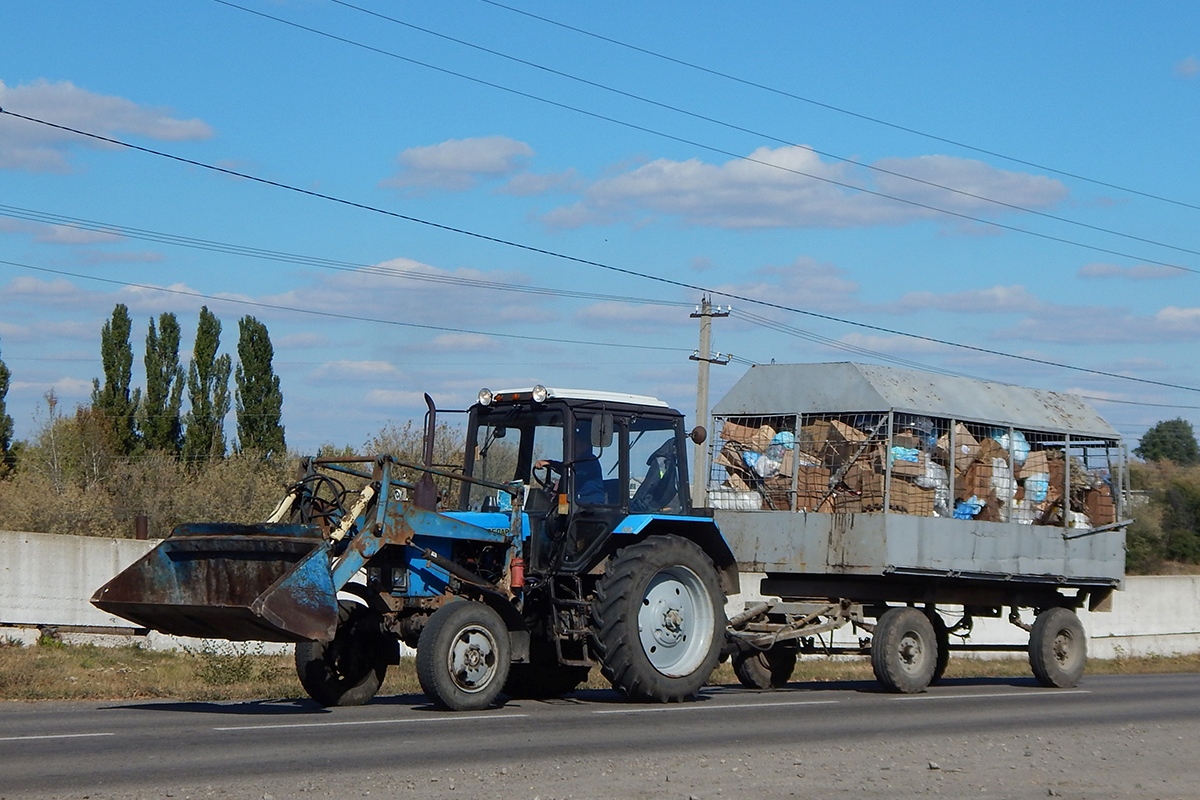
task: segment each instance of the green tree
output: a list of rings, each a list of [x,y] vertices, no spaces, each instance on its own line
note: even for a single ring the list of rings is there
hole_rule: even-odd
[[[165,451],[174,454],[179,453],[182,443],[181,408],[185,374],[179,362],[180,327],[174,313],[162,313],[157,328],[153,319],[149,323],[144,360],[146,373],[146,385],[141,414],[141,430],[145,446],[151,450]]]
[[[201,310],[192,359],[189,369],[187,383],[190,408],[186,415],[183,454],[186,460],[195,462],[213,458],[223,458],[227,452],[224,432],[224,420],[230,408],[229,379],[232,368],[232,358],[227,354],[216,356],[220,345],[221,322],[204,306]]]
[[[11,375],[10,371],[4,362],[0,359],[0,478],[10,474],[15,468],[15,454],[12,440],[14,429],[13,418],[7,413],[6,404],[6,397],[9,387]]]
[[[1192,425],[1180,418],[1158,422],[1144,434],[1138,447],[1133,450],[1136,455],[1148,461],[1156,461],[1169,460],[1181,465],[1190,465],[1200,462],[1200,452]]]
[[[273,350],[266,326],[250,315],[239,320],[238,366],[236,372],[236,402],[239,449],[243,451],[255,451],[268,458],[283,455],[286,451],[284,428],[281,423],[283,401],[279,378],[274,373],[272,364]]]
[[[131,391],[133,353],[130,342],[131,322],[127,307],[123,304],[116,304],[110,320],[103,325],[101,336],[101,352],[104,381],[102,386],[99,379],[93,379],[92,405],[107,421],[113,435],[112,439],[119,455],[130,455],[138,445],[138,432],[136,426],[136,412],[140,402],[140,390]]]

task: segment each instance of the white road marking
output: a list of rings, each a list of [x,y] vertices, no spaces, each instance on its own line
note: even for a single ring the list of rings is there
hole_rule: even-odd
[[[681,706],[661,706],[624,709],[596,710],[592,711],[593,714],[611,714],[662,713],[701,710],[743,710],[767,707],[808,706],[836,704],[840,701],[832,700],[819,700],[817,701],[794,701],[760,702],[751,704],[739,705],[724,704],[718,705],[700,704]]]
[[[495,720],[504,720],[527,717],[530,715],[522,714],[482,715],[463,715],[410,719],[396,719],[292,723],[240,726],[214,727],[214,731],[240,731],[309,728],[388,724],[395,725],[459,721],[483,722]]]
[[[116,734],[108,731],[99,733],[56,734],[48,735],[35,735],[4,737],[0,737],[0,741],[17,741],[40,740],[66,739],[75,738],[102,737],[113,736]]]
[[[944,695],[933,695],[927,694],[906,696],[890,698],[895,701],[944,700],[950,700],[984,698],[1040,698],[1045,699],[1067,695],[1090,694],[1090,690],[1060,690],[1041,692],[1033,691]]]

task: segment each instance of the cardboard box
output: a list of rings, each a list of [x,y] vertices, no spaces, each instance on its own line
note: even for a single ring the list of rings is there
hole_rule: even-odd
[[[835,469],[853,458],[863,443],[869,439],[868,434],[838,420],[820,420],[801,427],[798,444],[803,452],[810,454],[831,468]]]
[[[891,510],[912,515],[925,516],[934,516],[935,490],[922,488],[906,480],[893,480],[891,486],[891,495],[889,503]]]
[[[966,472],[956,477],[954,494],[957,499],[965,500],[972,496],[984,499],[992,492],[993,465],[990,460],[984,461],[977,460],[971,463]]]
[[[1090,488],[1085,493],[1085,511],[1093,526],[1100,526],[1112,524],[1117,521],[1115,503],[1109,487],[1105,486],[1098,488]]]
[[[723,441],[736,443],[748,449],[758,452],[765,452],[776,432],[770,425],[753,426],[740,423],[733,420],[726,420],[722,426],[720,437]]]
[[[816,511],[829,492],[830,471],[823,467],[802,465],[798,468],[797,479],[797,502],[796,506],[798,510]]]
[[[909,461],[896,457],[894,453],[889,453],[889,459],[890,465],[893,475],[897,476],[912,477],[919,477],[925,474],[927,457],[925,453],[917,451],[917,461]],[[901,448],[904,445],[894,445]]]
[[[824,467],[800,466],[796,476],[796,510],[815,511],[829,493],[829,485],[830,471]],[[792,490],[792,475],[781,475],[762,481],[763,488],[764,507],[774,510],[789,510],[793,507],[791,502]]]
[[[961,423],[957,423],[954,430],[954,461],[955,471],[960,474],[965,473],[979,456],[980,446],[978,439],[970,433],[966,426]],[[935,453],[948,467],[950,459],[950,434],[944,434],[937,440]]]
[[[1044,450],[1038,451],[1031,451],[1028,455],[1024,464],[1019,467],[1017,471],[1017,478],[1023,479],[1036,474],[1049,474],[1049,463],[1048,452]]]

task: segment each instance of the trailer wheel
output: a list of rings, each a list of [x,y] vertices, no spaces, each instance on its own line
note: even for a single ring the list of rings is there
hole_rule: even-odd
[[[937,655],[935,668],[930,680],[930,685],[935,685],[941,680],[947,668],[950,656],[949,645],[949,628],[941,616],[933,607],[925,608],[925,613],[933,626],[937,648]]]
[[[1070,688],[1076,685],[1084,672],[1086,661],[1086,637],[1082,624],[1074,611],[1059,606],[1041,611],[1032,627],[1029,644],[1029,658],[1033,673],[1042,686],[1056,688]]]
[[[764,690],[785,687],[793,672],[797,661],[795,648],[775,646],[766,650],[761,650],[739,653],[732,657],[732,668],[740,683],[747,688]]]
[[[504,686],[510,667],[510,651],[508,630],[497,612],[483,603],[472,601],[459,601],[445,604],[429,618],[420,635],[416,659],[417,675],[423,691],[437,707],[455,711],[481,710],[491,705]]]
[[[903,693],[919,693],[924,691],[932,679],[938,660],[936,635],[932,623],[922,611],[909,607],[891,608],[878,619],[871,646],[871,662],[876,679],[888,690]]]
[[[597,584],[593,606],[593,624],[603,674],[617,690],[632,701],[677,702],[695,694],[710,676],[718,661],[724,624],[723,597],[712,561],[694,542],[672,535],[656,535],[619,551]]]
[[[374,697],[386,676],[389,660],[389,636],[382,631],[380,617],[365,607],[343,600],[339,605],[339,620],[334,639],[328,642],[299,642],[295,648],[295,662],[298,678],[309,697],[324,706],[345,706],[362,705]]]

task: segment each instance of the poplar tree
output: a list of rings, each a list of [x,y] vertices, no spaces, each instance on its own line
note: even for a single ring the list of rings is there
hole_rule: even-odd
[[[130,342],[131,322],[127,307],[123,304],[117,304],[109,321],[104,324],[101,334],[101,352],[104,381],[103,386],[98,378],[93,380],[92,407],[100,412],[107,421],[114,448],[119,455],[131,455],[139,442],[135,418],[141,395],[140,390],[131,391],[131,385],[133,354]]]
[[[239,320],[238,366],[235,377],[236,381],[237,421],[239,447],[240,451],[255,451],[267,458],[283,455],[286,451],[284,429],[281,423],[282,397],[279,378],[274,373],[272,364],[273,350],[266,326],[250,315]]]
[[[15,467],[15,456],[12,446],[12,439],[14,428],[12,417],[7,413],[6,404],[6,397],[9,387],[11,374],[4,362],[0,359],[0,477],[10,474]]]
[[[185,375],[179,361],[180,327],[174,313],[162,313],[157,328],[153,319],[149,323],[144,360],[146,375],[146,382],[141,425],[144,444],[149,449],[178,454],[182,443],[182,425],[180,416]]]
[[[190,408],[186,415],[183,454],[187,461],[201,461],[210,457],[221,458],[226,455],[226,443],[224,435],[224,419],[230,408],[229,379],[232,367],[232,359],[228,354],[217,356],[220,343],[221,323],[205,306],[201,310],[192,359],[189,367],[187,383]]]

